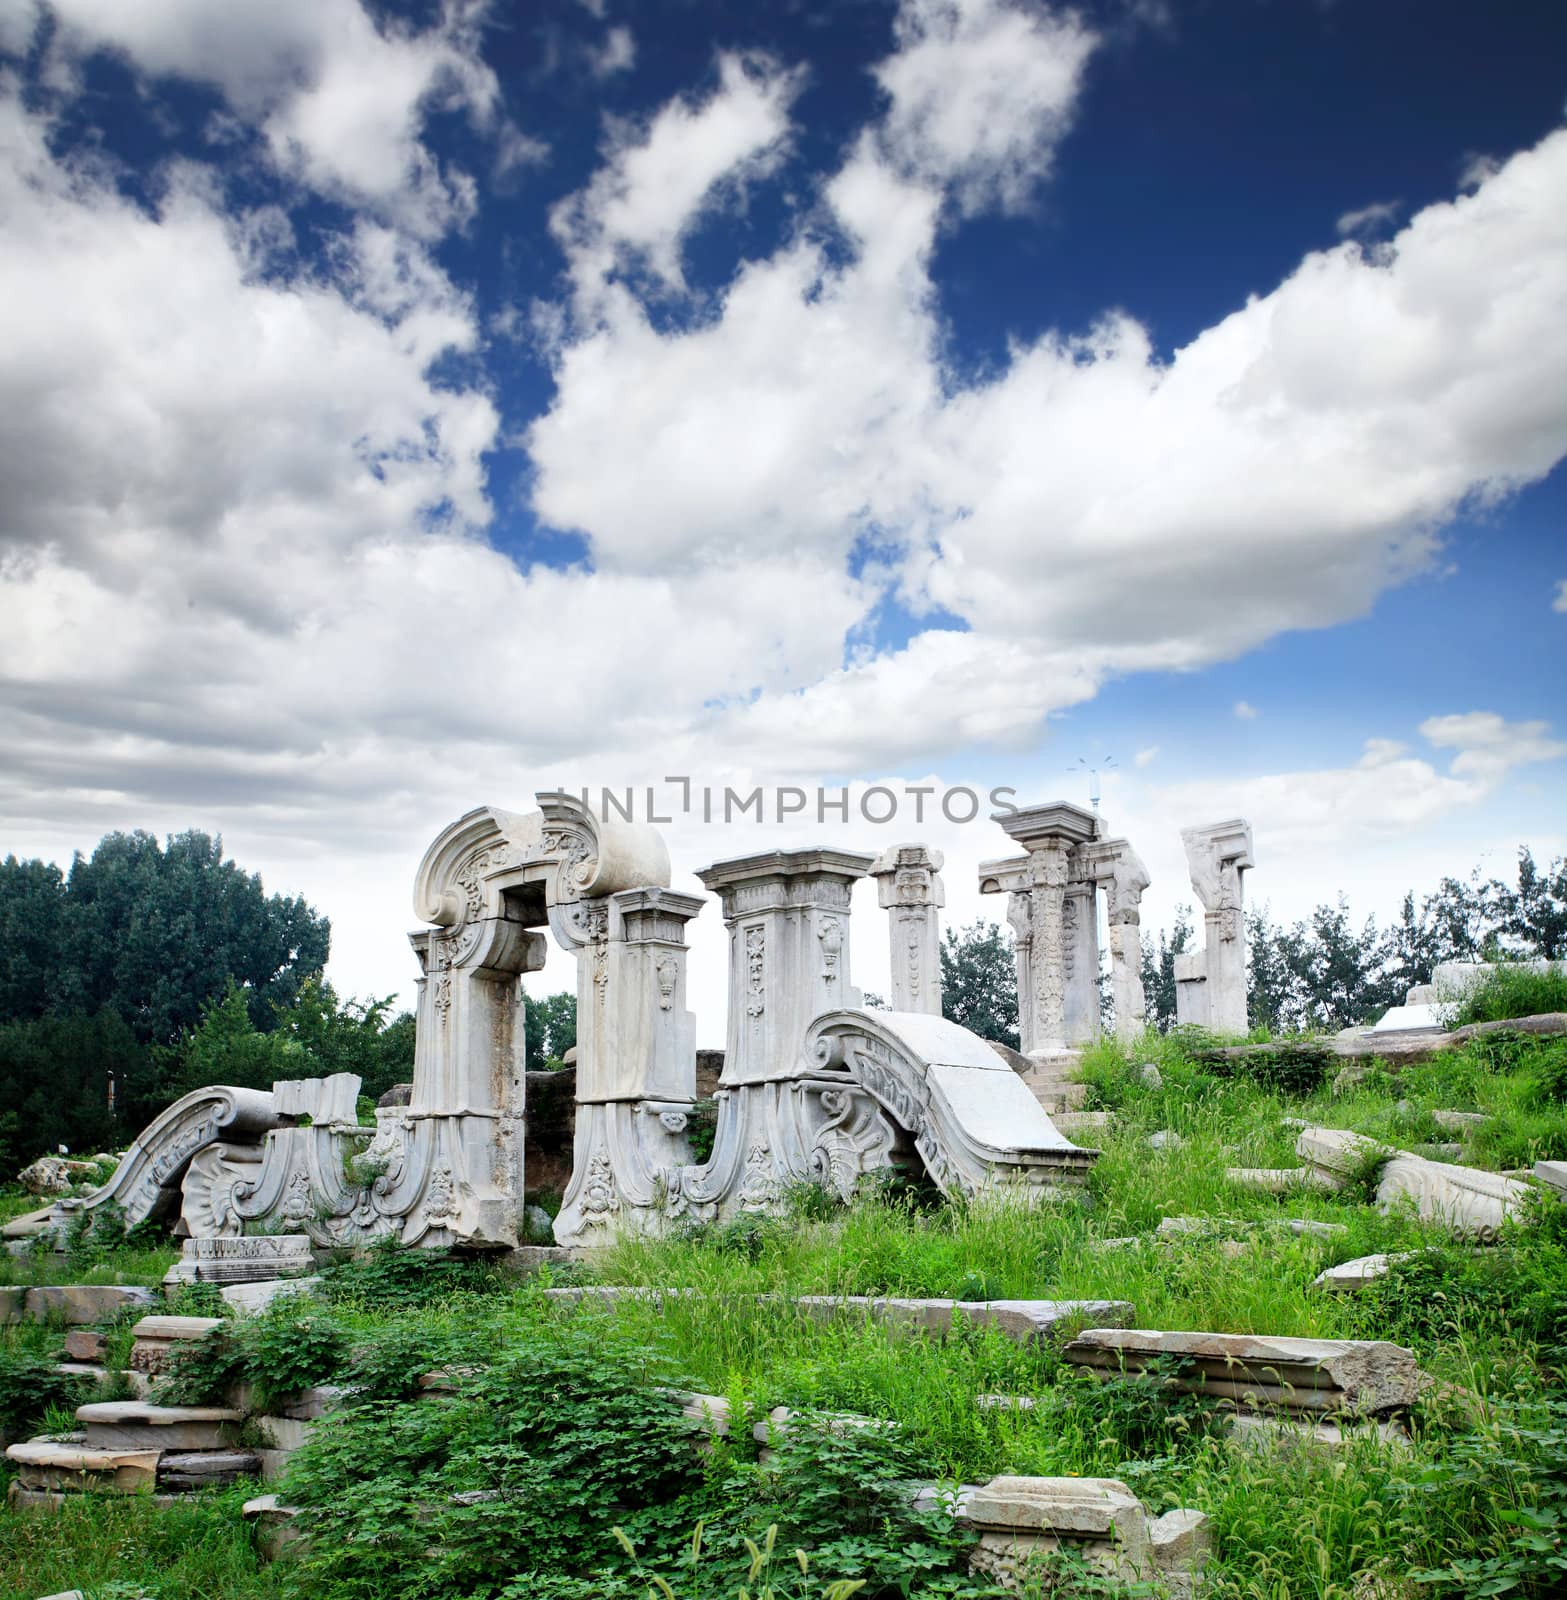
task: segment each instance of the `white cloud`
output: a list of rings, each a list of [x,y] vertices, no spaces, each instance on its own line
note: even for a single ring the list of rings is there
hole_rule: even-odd
[[[215,5],[199,0],[49,0],[60,25],[51,50],[65,64],[100,48],[118,51],[150,78],[176,76],[210,82],[220,89],[239,118],[260,129],[275,164],[322,194],[362,207],[428,238],[466,220],[474,206],[474,182],[466,173],[441,164],[420,139],[424,118],[430,109],[463,110],[479,129],[504,134],[509,160],[538,159],[543,146],[512,131],[500,111],[500,85],[479,53],[487,0],[446,0],[436,22],[422,32],[373,19],[358,0],[270,0],[264,5]]]
[[[684,287],[680,251],[683,239],[705,210],[723,198],[739,197],[748,185],[772,171],[786,150],[789,106],[801,85],[801,76],[764,57],[727,53],[717,58],[718,85],[705,100],[675,99],[664,106],[645,128],[622,123],[613,127],[605,162],[586,189],[562,202],[551,215],[551,227],[572,261],[579,289],[593,294],[616,267],[644,266],[669,288]]]
[[[601,46],[590,53],[590,69],[594,76],[602,80],[633,68],[636,58],[635,39],[631,29],[623,24],[609,29]]]
[[[1561,613],[1567,613],[1567,578],[1558,582],[1555,596],[1551,606],[1554,612]]]
[[[1552,760],[1567,756],[1567,742],[1549,738],[1550,725],[1542,720],[1511,724],[1497,713],[1476,711],[1465,714],[1433,717],[1420,724],[1420,732],[1434,746],[1458,751],[1451,763],[1451,772],[1492,784],[1516,766]]]
[[[1340,237],[1366,239],[1382,231],[1397,220],[1403,209],[1403,203],[1396,200],[1372,203],[1361,208],[1348,211],[1338,217],[1335,227]]]
[[[1157,744],[1140,750],[1135,754],[1134,763],[1137,768],[1144,768],[1151,764],[1159,755],[1161,749]]]
[[[1260,712],[1246,700],[1239,700],[1234,704],[1233,715],[1239,720],[1254,720],[1260,716]]]
[[[900,173],[948,187],[965,214],[995,206],[1019,211],[1050,170],[1055,146],[1068,128],[1083,70],[1097,40],[1075,13],[1003,0],[903,0],[895,27],[897,50],[875,70],[892,103],[881,130],[884,149]]]

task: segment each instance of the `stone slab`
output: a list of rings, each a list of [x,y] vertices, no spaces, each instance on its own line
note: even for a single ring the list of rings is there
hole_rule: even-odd
[[[1540,1160],[1536,1162],[1533,1169],[1533,1175],[1539,1182],[1567,1197],[1567,1161]]]
[[[103,1334],[95,1330],[85,1329],[72,1329],[66,1333],[64,1341],[64,1353],[68,1360],[94,1363],[102,1360],[106,1342]]]
[[[1103,1300],[1018,1300],[962,1301],[953,1299],[852,1296],[801,1296],[795,1301],[806,1314],[823,1321],[840,1315],[853,1316],[942,1338],[959,1326],[994,1327],[1020,1344],[1046,1343],[1058,1338],[1069,1326],[1091,1323],[1096,1326],[1126,1325],[1136,1316],[1131,1302]]]
[[[304,1445],[314,1430],[315,1422],[277,1415],[259,1415],[252,1418],[252,1423],[262,1430],[270,1441],[269,1448],[284,1453],[292,1453]]]
[[[13,1480],[7,1492],[7,1506],[14,1511],[35,1511],[58,1515],[73,1498],[79,1502],[79,1491],[67,1491],[24,1488],[19,1481]],[[180,1503],[180,1495],[155,1492],[145,1497],[152,1505],[167,1508]]]
[[[159,1460],[157,1474],[158,1487],[168,1492],[189,1492],[233,1483],[243,1478],[259,1476],[261,1465],[259,1454],[250,1450],[221,1449],[190,1451],[165,1451]]]
[[[1335,1191],[1341,1188],[1343,1180],[1331,1174],[1309,1166],[1284,1169],[1226,1168],[1226,1181],[1238,1186],[1269,1193],[1286,1193],[1297,1190],[1309,1189]]]
[[[1261,1416],[1240,1412],[1229,1419],[1227,1430],[1230,1441],[1240,1447],[1266,1453],[1289,1455],[1301,1450],[1341,1450],[1352,1444],[1371,1442],[1394,1448],[1409,1448],[1410,1434],[1397,1419],[1367,1419],[1356,1422],[1341,1422],[1325,1417],[1305,1418]]]
[[[1444,1028],[1444,1015],[1447,1008],[1436,1005],[1415,1002],[1389,1008],[1369,1031],[1374,1035],[1416,1032],[1441,1032]]]
[[[1122,1371],[1140,1371],[1158,1357],[1172,1357],[1190,1364],[1190,1372],[1171,1381],[1178,1391],[1216,1395],[1256,1408],[1371,1415],[1403,1408],[1414,1402],[1428,1384],[1411,1350],[1382,1341],[1299,1339],[1243,1334],[1103,1328],[1088,1330],[1063,1348],[1066,1360],[1113,1376]]]
[[[318,1274],[304,1276],[225,1284],[219,1292],[223,1301],[243,1314],[259,1313],[278,1299],[312,1293],[322,1281]]]
[[[56,1321],[71,1326],[91,1325],[112,1322],[128,1309],[154,1308],[158,1302],[157,1292],[141,1286],[123,1285],[55,1285],[26,1288],[21,1317],[37,1322]]]
[[[208,1281],[219,1285],[267,1281],[312,1273],[316,1265],[307,1234],[287,1234],[232,1238],[186,1238],[180,1260],[171,1267],[164,1280],[165,1285]]]
[[[134,1493],[152,1490],[161,1453],[156,1450],[106,1450],[89,1448],[85,1443],[37,1439],[9,1446],[5,1457],[17,1467],[17,1479],[25,1488],[45,1490],[97,1490],[116,1493]]]
[[[1433,1121],[1440,1127],[1451,1132],[1465,1133],[1485,1125],[1490,1119],[1485,1113],[1450,1110],[1434,1110],[1431,1114]]]
[[[1395,1256],[1383,1253],[1356,1258],[1325,1269],[1311,1281],[1312,1288],[1334,1293],[1355,1292],[1387,1275]]]
[[[225,1448],[235,1443],[245,1414],[241,1409],[212,1407],[163,1407],[137,1401],[89,1403],[78,1408],[76,1415],[85,1428],[87,1445],[95,1448],[116,1449],[200,1450]]]

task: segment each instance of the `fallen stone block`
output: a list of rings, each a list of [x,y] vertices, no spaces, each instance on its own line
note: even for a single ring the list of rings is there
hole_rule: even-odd
[[[101,1332],[87,1329],[72,1329],[65,1334],[64,1351],[67,1360],[89,1363],[98,1363],[102,1360],[106,1344],[105,1337]]]
[[[991,1577],[1004,1592],[1025,1588],[1040,1565],[1057,1552],[1069,1552],[1091,1569],[1122,1583],[1160,1582],[1173,1597],[1190,1597],[1212,1548],[1208,1520],[1202,1513],[1180,1508],[1151,1523],[1143,1507],[1123,1482],[1111,1479],[1069,1478],[1046,1479],[1002,1476],[966,1491],[954,1509],[957,1516],[981,1534],[970,1561],[971,1570]]]
[[[1087,1301],[1002,1300],[982,1301],[855,1296],[801,1296],[796,1302],[806,1314],[823,1321],[840,1315],[855,1315],[893,1327],[902,1327],[941,1339],[958,1327],[994,1327],[1019,1344],[1037,1344],[1053,1341],[1069,1326],[1128,1324],[1136,1314],[1131,1302],[1099,1300]]]
[[[188,1345],[204,1341],[223,1326],[223,1319],[166,1315],[153,1315],[141,1319],[132,1330],[133,1344],[130,1360],[131,1369],[155,1376],[165,1371],[174,1352]]]
[[[900,1426],[897,1422],[885,1419],[876,1419],[852,1413],[800,1412],[784,1406],[772,1408],[766,1418],[753,1425],[752,1436],[760,1445],[770,1445],[778,1438],[802,1428],[812,1429],[834,1437],[841,1437],[862,1432],[895,1433]]]
[[[1475,1112],[1466,1112],[1450,1110],[1436,1110],[1431,1113],[1432,1119],[1439,1127],[1449,1131],[1467,1133],[1485,1125],[1490,1119],[1486,1114]]]
[[[1114,1126],[1116,1114],[1108,1110],[1080,1111],[1061,1111],[1053,1114],[1051,1120],[1059,1131],[1066,1134],[1095,1130],[1103,1130]]]
[[[1540,1183],[1567,1197],[1567,1161],[1556,1161],[1542,1160],[1536,1162],[1533,1169],[1533,1175]]]
[[[301,1421],[314,1421],[339,1408],[351,1391],[347,1386],[324,1384],[304,1389],[279,1404],[278,1411],[284,1418]]]
[[[1182,1374],[1170,1381],[1175,1390],[1231,1400],[1252,1409],[1373,1415],[1408,1407],[1428,1385],[1410,1350],[1382,1341],[1299,1339],[1225,1333],[1114,1329],[1089,1330],[1063,1347],[1066,1360],[1109,1376],[1140,1371],[1162,1356],[1182,1363]]]
[[[136,1401],[90,1403],[77,1408],[76,1417],[84,1426],[88,1447],[107,1449],[144,1449],[189,1451],[227,1448],[235,1443],[245,1414],[241,1409],[218,1407],[164,1407]]]
[[[717,1436],[728,1436],[731,1426],[731,1408],[729,1400],[725,1396],[680,1391],[671,1393],[671,1398],[679,1404],[683,1417],[697,1424],[707,1433]]]
[[[232,1484],[242,1478],[258,1476],[261,1464],[258,1455],[250,1450],[215,1450],[171,1451],[164,1452],[158,1463],[157,1482],[159,1488],[172,1493],[198,1491],[208,1487]]]
[[[84,1441],[37,1439],[9,1446],[5,1457],[17,1466],[17,1482],[27,1489],[70,1491],[94,1490],[123,1494],[151,1491],[155,1483],[159,1458],[158,1450],[109,1450],[89,1448]]]
[[[1148,1147],[1156,1152],[1179,1150],[1185,1146],[1186,1141],[1177,1131],[1164,1129],[1149,1135],[1147,1141]]]
[[[270,1561],[276,1560],[285,1548],[300,1537],[299,1530],[293,1525],[299,1514],[298,1509],[283,1503],[274,1492],[246,1501],[241,1510],[242,1519],[254,1529],[258,1548],[264,1559]]]
[[[314,1422],[277,1415],[262,1415],[251,1417],[252,1424],[261,1431],[267,1443],[267,1448],[282,1453],[289,1454],[301,1448],[307,1441],[315,1427]]]
[[[1357,1291],[1387,1274],[1393,1261],[1400,1258],[1383,1253],[1364,1256],[1327,1268],[1312,1280],[1311,1287],[1329,1292],[1341,1293]]]
[[[1296,1154],[1311,1166],[1330,1175],[1345,1178],[1356,1178],[1363,1174],[1367,1168],[1392,1157],[1397,1151],[1375,1140],[1349,1131],[1314,1126],[1303,1129],[1297,1139]]]
[[[89,1325],[111,1322],[128,1309],[151,1309],[159,1303],[155,1291],[141,1286],[117,1285],[55,1285],[26,1289],[25,1317],[36,1322],[57,1321],[69,1325]]]
[[[278,1299],[311,1294],[322,1282],[320,1275],[309,1275],[249,1282],[230,1283],[221,1288],[220,1295],[223,1301],[243,1314],[253,1314],[261,1312]]]
[[[181,1259],[170,1268],[163,1281],[166,1287],[195,1282],[208,1282],[221,1285],[260,1282],[310,1274],[316,1269],[308,1234],[282,1234],[231,1238],[187,1238],[183,1243]]]

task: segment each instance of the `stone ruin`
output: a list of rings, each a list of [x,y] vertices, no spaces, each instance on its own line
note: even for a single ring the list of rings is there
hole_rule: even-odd
[[[869,1173],[917,1165],[948,1195],[1009,1191],[1035,1202],[1082,1184],[1098,1155],[1065,1137],[1001,1050],[941,1016],[939,937],[942,856],[920,845],[897,845],[875,857],[835,848],[782,849],[717,863],[697,875],[718,900],[729,939],[728,1023],[711,1159],[693,1162],[688,1131],[697,1096],[694,1016],[686,1009],[686,926],[707,901],[671,889],[668,850],[652,826],[599,819],[574,797],[546,791],[532,813],[478,807],[441,832],[420,861],[412,900],[423,927],[409,937],[419,964],[415,1072],[408,1104],[378,1108],[374,1127],[358,1124],[353,1075],[277,1083],[270,1092],[214,1086],[184,1097],[147,1127],[103,1188],[11,1222],[8,1237],[43,1233],[62,1243],[77,1220],[112,1202],[128,1223],[173,1219],[186,1253],[174,1276],[235,1284],[308,1270],[313,1248],[359,1246],[385,1236],[427,1248],[513,1249],[522,1241],[525,1085],[519,979],[544,965],[547,935],[576,957],[577,1035],[573,1164],[554,1231],[560,1245],[595,1246],[622,1234],[780,1209],[793,1185],[820,1182],[845,1199]],[[981,866],[980,890],[1006,893],[1016,945],[1023,1052],[1036,1063],[1062,1058],[1100,1032],[1097,893],[1104,891],[1117,1033],[1132,1038],[1145,1026],[1137,918],[1149,873],[1125,839],[1106,838],[1098,815],[1058,802],[997,818],[1025,853]],[[1236,971],[1245,990],[1238,873],[1251,864],[1248,826],[1229,822],[1185,835],[1208,918],[1209,1015],[1218,1027]],[[850,973],[849,915],[854,882],[873,876],[892,937],[892,1010],[867,1009]]]

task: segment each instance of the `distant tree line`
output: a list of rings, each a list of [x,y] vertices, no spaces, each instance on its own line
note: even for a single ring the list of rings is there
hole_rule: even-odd
[[[1406,894],[1398,919],[1379,931],[1373,917],[1357,924],[1343,895],[1289,926],[1272,923],[1266,904],[1247,913],[1249,1021],[1276,1033],[1339,1029],[1369,1022],[1404,1000],[1410,987],[1430,982],[1434,966],[1444,961],[1534,957],[1567,960],[1567,858],[1540,869],[1527,848],[1521,848],[1515,883],[1482,878],[1477,870],[1465,881],[1448,876],[1418,902],[1413,892]],[[1011,937],[996,923],[977,922],[964,929],[947,929],[941,949],[944,1015],[986,1037],[1017,1046],[1017,995]],[[1190,906],[1177,906],[1173,928],[1142,937],[1142,967],[1149,1025],[1166,1031],[1176,1023],[1175,956],[1202,943]]]
[[[330,946],[330,924],[301,898],[266,893],[259,877],[224,859],[221,841],[195,830],[160,840],[142,831],[105,835],[89,858],[78,853],[66,873],[51,863],[8,856],[0,865],[0,1174],[61,1143],[78,1152],[120,1146],[162,1108],[188,1089],[217,1081],[262,1086],[276,1079],[352,1069],[368,1080],[402,1074],[412,1055],[412,1022],[390,1017],[390,1001],[342,1004],[321,974]]]

